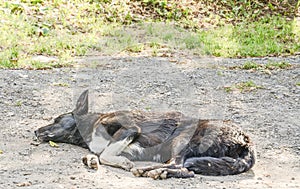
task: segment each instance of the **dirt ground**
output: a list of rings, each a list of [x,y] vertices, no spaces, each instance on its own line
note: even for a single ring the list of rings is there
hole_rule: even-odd
[[[177,57],[168,58],[126,57],[88,57],[80,60],[77,67],[48,70],[0,70],[0,188],[125,188],[227,188],[300,188],[300,182],[300,69],[300,57],[278,58],[232,59],[197,58],[183,57]],[[249,133],[257,147],[257,163],[251,171],[239,175],[218,177],[197,175],[194,179],[182,179],[154,180],[147,178],[136,178],[130,173],[119,169],[103,166],[97,171],[87,169],[81,162],[81,157],[89,153],[88,150],[69,144],[59,144],[59,147],[52,147],[47,143],[39,144],[34,139],[33,130],[52,122],[55,116],[72,110],[77,98],[84,89],[90,89],[90,112],[106,112],[123,109],[141,109],[147,111],[156,111],[179,110],[188,115],[203,118],[231,119]],[[235,68],[249,60],[263,64],[272,61],[285,61],[292,64],[291,69],[275,70],[244,70]],[[256,86],[244,91],[231,87],[241,82],[253,81]],[[147,162],[139,162],[138,165],[143,165]]]

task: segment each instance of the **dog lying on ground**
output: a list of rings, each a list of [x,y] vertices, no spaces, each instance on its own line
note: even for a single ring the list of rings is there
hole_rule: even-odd
[[[152,113],[136,111],[119,111],[111,113],[88,113],[88,89],[82,93],[77,102],[76,107],[72,112],[61,115],[55,119],[53,124],[42,127],[34,132],[39,141],[48,141],[69,143],[89,149],[94,155],[88,155],[83,158],[83,163],[89,167],[97,169],[99,164],[122,168],[133,173],[136,176],[151,177],[155,179],[163,179],[172,177],[179,178],[184,178],[193,177],[194,173],[206,175],[230,175],[242,173],[249,170],[255,164],[255,153],[254,146],[249,137],[238,127],[229,121],[217,120],[201,120],[187,117],[179,112],[156,113]],[[133,161],[150,161],[164,163],[159,165],[143,167],[135,167]]]

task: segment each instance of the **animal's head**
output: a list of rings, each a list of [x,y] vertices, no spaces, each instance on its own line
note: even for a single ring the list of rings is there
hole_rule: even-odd
[[[80,145],[84,147],[86,147],[86,145],[78,130],[75,118],[76,116],[80,116],[84,115],[88,113],[88,90],[85,90],[80,96],[77,102],[76,107],[73,111],[69,113],[63,114],[54,119],[54,123],[51,124],[40,128],[35,131],[35,134],[39,141],[44,142],[51,141],[68,143]]]

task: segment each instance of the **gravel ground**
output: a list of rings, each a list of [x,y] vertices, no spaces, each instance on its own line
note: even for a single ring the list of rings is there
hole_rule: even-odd
[[[300,188],[300,182],[300,85],[300,57],[278,58],[232,59],[199,58],[180,56],[170,58],[124,57],[89,57],[79,60],[78,67],[48,70],[0,70],[0,188],[105,188],[237,188]],[[59,144],[58,148],[51,147],[48,143],[38,144],[34,139],[33,131],[39,127],[50,123],[55,116],[72,110],[79,95],[85,89],[90,89],[90,112],[106,112],[123,109],[139,109],[147,111],[159,111],[178,110],[188,115],[203,118],[230,119],[237,123],[250,134],[256,144],[258,153],[257,162],[254,168],[248,172],[240,175],[219,177],[197,175],[195,178],[185,179],[152,180],[147,178],[136,178],[129,173],[119,169],[103,166],[97,172],[87,169],[81,162],[81,157],[89,153],[86,149],[67,144]],[[271,61],[285,61],[292,64],[291,69],[262,71],[235,69],[247,61],[254,61],[258,63],[265,64]],[[241,82],[253,81],[259,88],[252,87],[249,92],[236,89],[228,92],[227,89]],[[92,66],[86,68],[87,63]]]

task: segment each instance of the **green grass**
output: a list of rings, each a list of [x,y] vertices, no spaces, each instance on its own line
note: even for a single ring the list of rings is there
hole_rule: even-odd
[[[80,26],[81,26],[87,30],[89,29],[88,25],[92,22],[93,18],[83,18],[70,20],[70,16],[75,13],[68,7],[62,5],[66,5],[61,1],[57,0],[52,4],[50,3],[43,6],[39,3],[44,1],[35,1],[20,3],[16,3],[8,1],[0,3],[0,18],[1,16],[0,29],[0,68],[14,68],[21,67],[37,69],[50,67],[54,67],[58,65],[66,65],[67,62],[70,62],[72,57],[85,55],[92,45],[96,43],[95,34],[81,30]],[[47,64],[36,61],[32,61],[32,58],[37,55],[52,56],[58,58],[58,62]],[[55,8],[57,3],[59,8]],[[101,19],[98,24],[102,23]],[[74,22],[79,21],[78,24]],[[79,25],[83,23],[84,25]]]
[[[261,88],[261,87],[257,85],[252,81],[250,79],[250,81],[238,83],[236,86],[236,87],[242,91],[256,89]]]
[[[217,26],[202,29],[199,27],[193,30],[184,28],[197,26],[197,20],[191,18],[190,9],[186,7],[179,8],[174,0],[169,4],[164,1],[142,1],[143,6],[149,6],[151,11],[146,15],[148,21],[141,22],[136,15],[130,12],[131,7],[120,0],[111,6],[110,1],[77,0],[71,1],[57,0],[51,1],[39,0],[29,1],[25,0],[17,1],[7,1],[0,2],[0,68],[15,68],[44,69],[67,66],[74,64],[73,59],[75,57],[93,54],[111,55],[121,53],[143,53],[147,52],[149,56],[160,56],[166,53],[181,51],[198,55],[205,55],[223,57],[256,57],[274,55],[292,55],[300,51],[300,23],[295,20],[291,20],[278,16],[267,16],[257,21],[249,22],[240,22],[233,24],[223,24],[227,21],[221,20]],[[55,61],[43,62],[33,59],[41,55],[47,57],[55,57]],[[216,19],[208,17],[203,20]],[[250,70],[254,65],[248,65]],[[217,19],[224,19],[225,15]],[[154,22],[163,20],[166,22]],[[276,66],[270,64],[270,68]]]
[[[241,68],[246,70],[257,69],[261,67],[262,66],[257,63],[250,61],[245,62],[247,63],[243,63],[245,64],[241,66]]]
[[[241,92],[248,92],[255,91],[259,89],[262,89],[263,87],[256,84],[251,80],[247,81],[234,84],[236,85],[231,86],[227,87],[229,86],[224,87],[225,92],[229,93],[230,92],[235,91],[233,90],[237,90]]]
[[[287,62],[283,61],[278,61],[280,62],[270,62],[266,64],[266,69],[272,70],[277,69],[287,69],[291,67],[291,64]]]
[[[131,28],[119,28],[120,31],[127,31],[124,33],[120,32],[110,35],[112,39],[120,41],[119,47],[124,48],[124,44],[129,47],[138,46],[141,44],[152,43],[164,44],[168,46],[170,50],[179,50],[191,52],[194,54],[203,55],[209,55],[223,57],[258,57],[271,55],[292,54],[300,51],[300,43],[299,38],[295,35],[291,25],[292,23],[287,22],[282,18],[272,18],[275,20],[261,20],[255,23],[248,24],[229,25],[221,26],[217,28],[206,30],[198,30],[194,32],[185,30],[179,27],[169,24],[154,23],[146,24],[148,23],[140,24],[133,32]],[[282,27],[282,32],[278,32],[275,27]],[[118,32],[118,27],[114,29]],[[108,45],[108,49],[113,48]]]
[[[23,102],[22,104],[22,101],[17,101],[15,104],[15,106],[22,106]]]
[[[247,61],[241,66],[237,68],[248,70],[263,70],[261,71],[268,70],[279,70],[288,69],[292,67],[293,66],[289,63],[284,61],[270,61],[266,64],[261,64],[251,61]]]
[[[199,35],[204,46],[204,51],[207,54],[211,54],[215,56],[230,57],[256,57],[272,55],[289,54],[293,54],[300,51],[299,29],[297,32],[292,21],[287,21],[283,18],[279,17],[272,17],[267,19],[262,19],[256,22],[248,23],[240,23],[234,26],[232,25],[228,25],[216,28],[212,30],[199,32]]]

